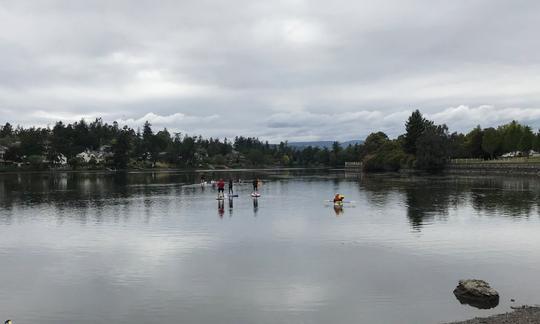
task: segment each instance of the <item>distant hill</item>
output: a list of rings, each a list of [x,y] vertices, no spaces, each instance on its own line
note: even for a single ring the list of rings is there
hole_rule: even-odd
[[[301,149],[309,146],[321,148],[331,148],[334,141],[308,141],[306,142],[289,142],[288,145],[290,147]],[[339,142],[342,147],[346,147],[349,145],[361,144],[364,142],[361,140],[348,140],[350,141]]]

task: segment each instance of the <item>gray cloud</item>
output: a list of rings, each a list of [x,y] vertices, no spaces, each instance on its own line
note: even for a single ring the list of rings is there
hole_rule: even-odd
[[[108,121],[118,120],[134,126],[148,118],[156,126],[186,133],[218,137],[240,135],[257,136],[270,141],[362,138],[374,130],[384,130],[394,137],[403,131],[403,122],[411,110],[418,108],[440,123],[447,123],[452,130],[464,131],[475,125],[490,126],[518,119],[540,128],[540,56],[540,41],[536,34],[540,24],[540,2],[524,1],[388,1],[289,1],[255,2],[244,0],[228,1],[159,1],[89,1],[44,1],[0,1],[0,122],[11,121],[25,125],[48,125],[58,119],[71,120],[101,116]]]

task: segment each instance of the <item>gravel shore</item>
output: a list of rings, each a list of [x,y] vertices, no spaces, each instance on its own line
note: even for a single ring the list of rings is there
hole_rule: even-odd
[[[523,306],[515,309],[511,312],[503,314],[497,315],[492,316],[484,318],[476,318],[469,320],[458,322],[446,323],[449,324],[540,324],[540,307],[536,306]]]

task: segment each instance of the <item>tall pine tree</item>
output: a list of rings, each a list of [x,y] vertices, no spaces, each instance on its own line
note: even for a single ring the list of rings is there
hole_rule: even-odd
[[[417,148],[416,143],[418,139],[422,134],[425,130],[428,122],[422,115],[419,110],[415,110],[410,116],[406,123],[406,133],[404,137],[403,148],[406,153],[416,155]]]

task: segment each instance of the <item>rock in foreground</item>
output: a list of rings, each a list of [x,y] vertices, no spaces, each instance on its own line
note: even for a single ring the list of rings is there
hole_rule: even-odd
[[[491,288],[489,284],[483,280],[471,279],[460,280],[458,285],[453,292],[457,299],[463,304],[467,304],[480,309],[488,309],[497,306],[499,302],[499,294],[495,289]]]

